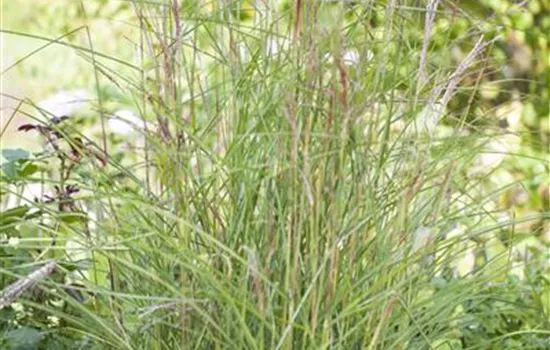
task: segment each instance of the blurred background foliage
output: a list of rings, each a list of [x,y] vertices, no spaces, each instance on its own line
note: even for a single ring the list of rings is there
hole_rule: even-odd
[[[479,36],[470,31],[478,25],[487,30],[486,40],[495,39],[489,55],[478,62],[475,71],[460,82],[460,91],[450,103],[445,123],[451,124],[466,112],[472,131],[490,134],[513,134],[519,136],[519,140],[503,137],[501,142],[490,147],[496,158],[499,153],[509,153],[500,166],[493,171],[491,177],[498,186],[516,182],[500,195],[498,206],[515,211],[517,215],[532,214],[548,211],[549,199],[548,161],[550,133],[550,52],[549,48],[550,18],[550,0],[462,0],[440,2],[432,35],[428,65],[435,71],[440,60],[452,60],[458,64],[471,49]],[[55,38],[65,35],[63,41],[80,47],[91,48],[108,56],[117,57],[122,61],[138,64],[137,44],[139,31],[134,16],[132,3],[127,1],[39,1],[2,2],[3,29],[30,33],[48,38]],[[3,74],[4,93],[27,98],[37,102],[57,91],[83,88],[95,93],[96,83],[90,61],[93,57],[84,55],[71,48],[52,45],[33,53],[48,42],[2,32],[4,68],[12,68]],[[103,79],[101,83],[105,109],[113,111],[133,101]],[[421,48],[424,31],[423,16],[419,16],[411,9],[411,26],[402,33]],[[384,21],[386,1],[367,2],[376,9],[370,21],[371,27],[366,29],[376,36]],[[203,3],[197,0],[181,4],[188,15],[199,17],[202,11],[212,11],[212,2]],[[364,15],[364,6],[359,2],[332,2],[333,6],[345,6],[348,18]],[[254,13],[254,2],[244,1],[235,10],[243,22],[251,21]],[[550,229],[546,221],[519,229],[526,232],[550,237]],[[400,67],[401,88],[405,90],[417,83],[409,79],[414,65]],[[9,117],[9,107],[15,107],[15,101],[4,96],[3,121]],[[131,68],[118,65],[116,69],[122,73],[136,74]],[[281,9],[291,9],[292,4],[287,0],[280,3]],[[94,124],[97,113],[87,111],[89,121]],[[9,137],[14,134],[8,132],[3,141],[22,142]],[[381,41],[380,47],[366,48],[375,52],[388,44]],[[490,154],[485,161],[498,164],[500,159],[490,159]],[[425,1],[418,1],[419,9],[425,6]],[[419,57],[411,57],[409,62],[418,62]],[[21,64],[9,67],[23,58]],[[108,67],[110,61],[101,61]],[[18,123],[10,123],[12,128]]]

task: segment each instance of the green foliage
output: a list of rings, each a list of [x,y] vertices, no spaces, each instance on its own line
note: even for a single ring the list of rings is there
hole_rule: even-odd
[[[11,349],[29,350],[38,348],[40,342],[44,337],[44,335],[35,329],[26,327],[23,327],[9,332],[5,335],[6,345],[5,343],[6,348]]]

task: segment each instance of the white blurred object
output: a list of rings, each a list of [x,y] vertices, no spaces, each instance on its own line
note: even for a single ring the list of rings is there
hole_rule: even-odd
[[[462,225],[455,225],[446,235],[446,239],[449,239],[458,237],[462,236],[465,232],[466,227]]]
[[[414,232],[413,236],[414,238],[412,250],[413,253],[417,251],[430,245],[433,241],[432,232],[433,231],[428,228],[423,226],[421,226]]]
[[[121,110],[116,112],[113,116],[109,118],[108,122],[108,126],[109,130],[118,135],[127,136],[131,134],[136,131],[140,131],[144,130],[146,126],[143,120],[137,116],[131,111],[127,110]]]
[[[417,116],[414,121],[414,129],[407,129],[409,134],[412,132],[417,133],[425,133],[429,135],[433,135],[433,133],[441,117],[445,112],[445,107],[443,101],[439,101],[432,104],[434,105],[429,104],[424,107]]]
[[[516,95],[512,101],[512,102],[502,105],[495,111],[495,115],[497,119],[505,119],[507,123],[507,130],[514,132],[518,132],[520,128],[521,119],[521,115],[523,110],[523,104],[519,100],[519,96]]]
[[[127,164],[135,164],[135,162],[143,162],[146,158],[146,152],[145,148],[146,142],[146,132],[154,132],[157,128],[155,122],[146,122],[131,111],[127,110],[119,110],[107,119],[107,132],[118,136],[122,139],[120,143],[116,143],[110,151],[121,152],[125,155],[123,160]]]
[[[350,48],[343,52],[342,59],[343,63],[347,66],[352,66],[357,64],[361,61],[361,56],[358,50],[354,48]],[[368,50],[366,53],[366,57],[363,59],[365,63],[369,63],[373,60],[374,56],[372,51]],[[323,59],[330,64],[334,63],[334,57],[329,53],[325,54]]]
[[[83,261],[91,258],[90,251],[88,245],[83,238],[76,236],[75,237],[68,239],[65,244],[65,251],[68,258],[72,261]]]
[[[4,195],[7,199],[5,203],[2,203],[1,210],[7,210],[21,205],[25,205],[30,202],[34,202],[35,198],[41,199],[43,192],[43,185],[39,183],[31,183],[24,186],[22,192],[17,188],[10,185],[7,189],[7,194]]]
[[[83,108],[84,104],[89,101],[89,95],[87,91],[83,89],[78,89],[80,90],[64,91],[59,92],[44,100],[41,101],[36,105],[40,108],[47,114],[49,118],[54,117],[69,116],[74,113]]]
[[[360,58],[359,52],[355,49],[348,49],[350,50],[345,51],[343,55],[343,61],[345,65],[351,66],[356,64],[359,62]]]
[[[18,246],[20,243],[20,239],[17,237],[9,237],[8,242],[8,246],[13,246],[11,247]]]
[[[470,274],[474,271],[475,265],[475,243],[468,241],[463,244],[462,251],[459,252],[456,262],[455,271],[455,275],[459,277],[464,277]]]
[[[506,157],[509,154],[517,153],[519,151],[521,139],[518,135],[510,134],[506,134],[494,138],[488,142],[484,148],[483,152],[478,155],[474,161],[474,166],[468,170],[468,176],[485,175],[490,173],[498,167]]]
[[[371,63],[372,62],[374,58],[374,54],[373,51],[369,50],[367,50],[365,60],[367,63]]]
[[[427,266],[433,263],[434,259],[434,255],[432,251],[424,250],[429,247],[434,243],[435,239],[435,232],[433,228],[429,228],[424,226],[420,226],[413,234],[413,243],[411,253],[415,253],[419,252],[424,256],[420,264],[422,266]]]
[[[520,128],[521,114],[524,105],[516,99],[511,102],[500,107],[495,112],[497,119],[505,119],[507,123],[507,133],[501,135],[495,136],[486,144],[482,153],[478,155],[474,161],[474,166],[468,170],[468,176],[483,175],[487,175],[500,165],[507,155],[519,152],[521,144],[521,138],[517,134]]]
[[[288,38],[282,37],[284,38],[280,38],[272,39],[268,40],[266,44],[266,55],[270,55],[275,56],[280,53],[284,52],[288,50],[290,46],[290,41]]]
[[[59,326],[60,322],[60,318],[56,316],[47,316],[47,320],[49,321],[49,327],[55,327]]]
[[[466,234],[466,227],[462,225],[456,225],[453,229],[446,234],[446,239],[449,240],[455,239],[456,241],[451,251],[454,256],[454,272],[455,277],[464,277],[471,274],[474,270],[475,266],[475,250],[476,246],[474,242],[468,239],[461,238]]]
[[[238,43],[237,46],[238,55],[242,63],[243,62],[248,62],[250,58],[250,57],[247,46],[246,45],[242,43]]]

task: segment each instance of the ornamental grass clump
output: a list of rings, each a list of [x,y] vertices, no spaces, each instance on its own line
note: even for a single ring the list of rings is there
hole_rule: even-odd
[[[451,112],[448,103],[461,91],[461,80],[491,68],[485,59],[493,44],[495,33],[481,26],[469,29],[469,35],[451,40],[448,46],[469,48],[457,56],[451,50],[434,52],[432,40],[433,22],[444,11],[438,1],[429,1],[426,7],[409,7],[407,0],[357,4],[296,1],[289,7],[261,1],[247,8],[239,2],[187,3],[172,1],[159,2],[127,1],[137,61],[125,62],[71,45],[93,68],[97,100],[88,117],[95,121],[95,134],[85,136],[76,115],[51,128],[57,139],[68,142],[68,152],[54,149],[41,156],[55,159],[62,172],[41,168],[46,188],[71,191],[64,207],[36,201],[41,213],[34,217],[16,216],[9,229],[20,230],[20,225],[46,243],[37,248],[26,238],[8,252],[25,252],[18,264],[55,259],[57,271],[32,289],[41,292],[20,302],[45,317],[56,316],[56,326],[28,325],[28,329],[50,329],[47,342],[76,343],[93,348],[142,349],[232,348],[239,349],[406,349],[499,347],[511,340],[542,344],[550,335],[543,326],[547,321],[521,296],[519,284],[510,273],[514,254],[499,238],[499,233],[513,229],[515,220],[499,221],[491,213],[497,210],[481,180],[468,174],[485,147],[475,127],[468,122],[471,103]],[[51,135],[46,124],[27,124],[25,138]],[[133,128],[116,133],[125,116],[131,115]],[[119,147],[136,137],[140,147]]]

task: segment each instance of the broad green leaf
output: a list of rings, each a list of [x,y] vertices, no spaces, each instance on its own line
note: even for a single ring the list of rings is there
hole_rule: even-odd
[[[18,329],[10,331],[4,336],[7,341],[8,345],[8,349],[27,350],[38,349],[40,341],[44,338],[44,334],[33,328],[27,327],[23,327]]]
[[[24,215],[30,210],[30,207],[26,206],[20,206],[10,209],[9,209],[3,212],[0,212],[0,226],[6,225],[23,219]]]
[[[2,155],[7,161],[11,162],[16,161],[20,159],[28,159],[30,154],[26,151],[20,148],[17,149],[2,149],[1,151]]]
[[[29,161],[26,161],[20,168],[17,173],[21,177],[28,177],[35,173],[38,169],[38,166]]]
[[[3,164],[1,168],[3,173],[8,179],[8,181],[17,178],[19,166],[14,162],[8,162],[10,163]]]

